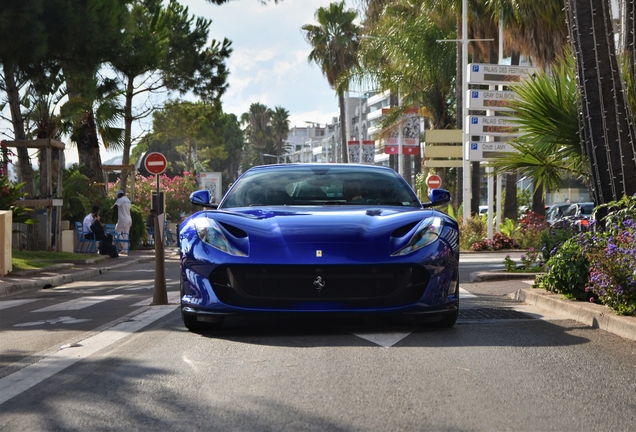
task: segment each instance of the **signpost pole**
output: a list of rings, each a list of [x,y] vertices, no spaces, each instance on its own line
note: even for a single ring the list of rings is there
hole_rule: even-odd
[[[154,222],[155,266],[155,275],[153,301],[152,305],[164,305],[168,304],[167,296],[165,270],[165,261],[163,239],[164,216],[163,205],[160,205],[160,175],[167,169],[167,160],[163,154],[154,152],[147,155],[144,163],[148,172],[156,176],[156,209],[157,215]]]
[[[160,198],[160,176],[156,174],[157,204],[157,215],[155,218],[155,224],[154,228],[155,236],[154,242],[155,246],[155,276],[153,302],[154,305],[168,305],[165,272],[165,260],[163,240],[163,218],[160,217],[163,215],[163,206],[159,206]]]

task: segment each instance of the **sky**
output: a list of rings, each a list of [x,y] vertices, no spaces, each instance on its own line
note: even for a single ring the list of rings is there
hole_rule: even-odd
[[[290,126],[305,127],[307,122],[330,123],[338,114],[338,103],[336,93],[330,87],[316,64],[310,64],[307,60],[311,47],[304,39],[301,27],[305,24],[316,24],[314,15],[317,8],[326,7],[335,0],[284,0],[275,5],[272,0],[264,6],[257,0],[234,0],[219,6],[203,0],[180,0],[181,5],[188,6],[191,14],[211,19],[210,38],[218,40],[226,38],[232,41],[233,53],[227,62],[230,72],[228,80],[229,87],[222,99],[223,111],[239,116],[248,111],[252,103],[259,102],[273,109],[279,106],[289,110]],[[120,155],[102,150],[103,162]],[[76,149],[71,149],[67,156],[67,163],[77,159]],[[353,1],[347,0],[347,7],[354,8]]]

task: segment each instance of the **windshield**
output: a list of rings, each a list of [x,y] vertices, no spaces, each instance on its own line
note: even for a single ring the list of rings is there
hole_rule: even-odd
[[[421,205],[411,189],[393,171],[382,169],[374,169],[370,167],[340,166],[326,167],[280,166],[250,171],[237,181],[221,204],[219,208],[229,208],[253,206],[318,205],[348,205],[401,206],[420,207]]]

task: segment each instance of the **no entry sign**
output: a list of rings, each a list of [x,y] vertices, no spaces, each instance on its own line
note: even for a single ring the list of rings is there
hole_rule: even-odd
[[[433,174],[434,175],[429,175],[426,179],[426,183],[429,188],[432,189],[440,188],[442,183],[442,182],[441,178],[437,175]]]
[[[151,174],[157,175],[162,174],[166,170],[167,166],[167,160],[163,154],[156,152],[154,152],[147,155],[144,164],[147,171]]]

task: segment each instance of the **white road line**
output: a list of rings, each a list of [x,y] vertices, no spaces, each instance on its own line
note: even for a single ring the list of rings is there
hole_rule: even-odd
[[[97,352],[134,333],[175,310],[174,305],[152,307],[127,321],[118,324],[111,328],[60,351],[43,359],[12,374],[0,379],[0,405],[77,362],[88,357]]]
[[[477,296],[467,291],[460,287],[459,289],[460,295],[460,299],[465,298],[476,298]]]
[[[36,299],[25,299],[21,300],[14,300],[0,301],[0,310],[7,309],[13,307],[19,306],[23,304],[27,304],[38,300]]]
[[[354,331],[342,329],[356,336],[378,345],[387,348],[391,347],[409,335],[418,328],[413,328],[411,329],[404,329],[401,331],[387,331],[375,333],[360,331]]]
[[[95,296],[83,297],[66,302],[50,306],[40,309],[31,312],[42,312],[61,311],[78,310],[106,301],[114,299],[118,297],[122,296],[122,294],[116,294],[118,295],[100,296]]]
[[[168,299],[168,303],[172,303],[171,304],[180,302],[180,292],[178,291],[168,291],[167,294]],[[153,301],[153,297],[149,298],[141,301],[130,306],[133,307],[140,307],[147,306],[151,305]]]

